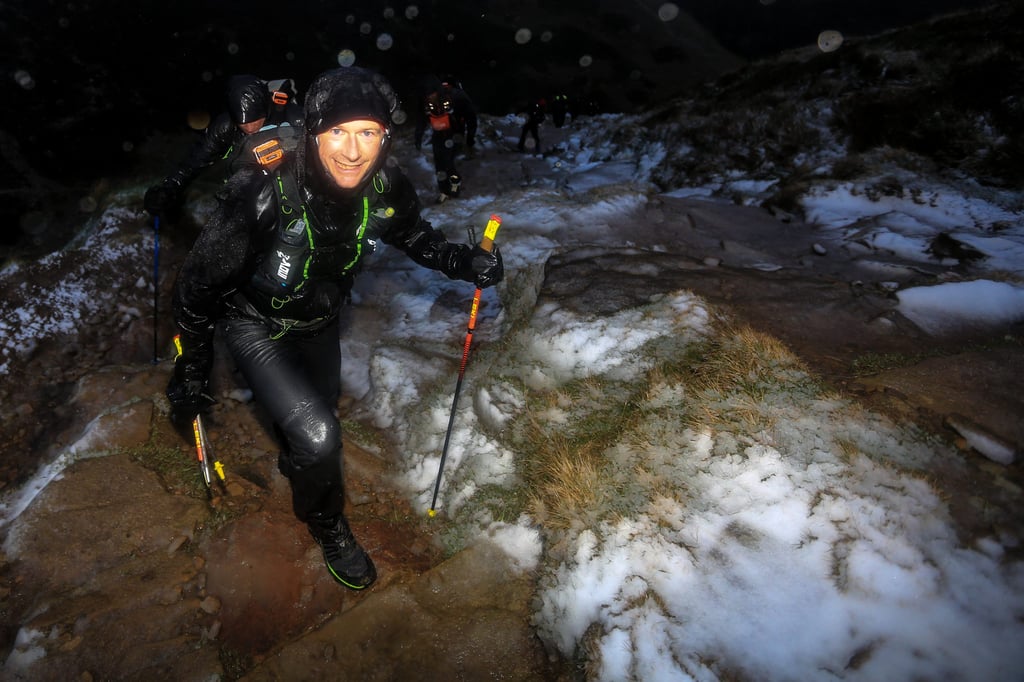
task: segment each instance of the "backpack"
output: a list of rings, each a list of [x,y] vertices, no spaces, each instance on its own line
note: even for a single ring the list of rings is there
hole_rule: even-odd
[[[230,169],[232,173],[255,163],[259,167],[264,167],[275,160],[283,159],[285,154],[296,149],[301,138],[300,118],[292,122],[288,113],[288,108],[299,107],[294,79],[278,79],[266,82],[267,88],[271,95],[271,106],[265,125],[256,133],[245,135],[226,151],[223,158],[230,159]]]

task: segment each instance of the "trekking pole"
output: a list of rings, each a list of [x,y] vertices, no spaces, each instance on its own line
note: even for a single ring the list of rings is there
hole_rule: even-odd
[[[154,216],[154,241],[153,264],[153,284],[154,288],[153,299],[153,364],[157,364],[159,360],[158,345],[158,311],[159,289],[159,216]]]
[[[192,427],[199,468],[209,496],[213,496],[212,484],[214,476],[210,471],[215,472],[217,478],[222,486],[226,486],[224,468],[221,462],[215,459],[212,446],[209,440],[201,414],[197,414],[192,422]],[[175,335],[173,340],[177,353],[175,363],[182,352],[182,348],[179,335]]]
[[[201,415],[197,415],[193,421],[193,430],[196,444],[197,456],[201,473],[209,495],[213,496],[212,482],[215,474],[221,486],[225,485],[225,476],[223,464],[216,459],[206,431],[204,422]]]
[[[432,518],[437,514],[435,509],[444,466],[452,432],[460,392],[464,376],[473,335],[482,291],[478,286],[474,294],[460,366],[441,456],[439,464],[439,469],[434,489],[432,501],[427,515]],[[501,217],[492,214],[486,226],[483,238],[479,244],[482,249],[488,252],[493,250],[493,242],[501,223]]]

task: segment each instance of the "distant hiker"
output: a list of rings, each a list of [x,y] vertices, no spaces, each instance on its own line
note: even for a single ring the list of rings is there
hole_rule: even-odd
[[[246,143],[253,144],[247,138],[265,127],[282,125],[301,126],[302,112],[293,79],[266,81],[252,75],[237,75],[229,80],[226,96],[227,110],[218,116],[206,129],[177,170],[161,182],[149,188],[144,196],[144,207],[153,217],[175,211],[179,209],[186,187],[206,169],[222,159],[244,159]],[[233,164],[231,171],[238,170]]]
[[[430,89],[424,97],[416,125],[414,143],[417,150],[421,150],[424,133],[429,125],[431,132],[431,142],[436,179],[440,202],[459,196],[463,180],[455,165],[456,156],[464,146],[468,154],[473,153],[478,120],[475,106],[467,94],[454,80],[449,77]]]
[[[174,287],[173,307],[183,346],[166,391],[175,424],[186,423],[213,403],[208,384],[213,360],[213,339],[217,323],[237,367],[283,441],[278,467],[291,484],[293,510],[319,544],[331,576],[342,585],[359,591],[376,580],[374,563],[356,541],[343,512],[342,436],[337,414],[340,386],[339,311],[346,303],[363,260],[380,242],[404,251],[415,263],[484,288],[503,280],[502,255],[475,246],[453,243],[422,217],[415,188],[397,165],[387,165],[398,101],[386,80],[378,74],[357,67],[341,67],[323,73],[312,83],[305,101],[304,136],[296,151],[282,155],[269,151],[263,169],[244,168],[228,180],[218,197],[220,202],[182,265]]]
[[[552,97],[550,109],[553,124],[556,128],[560,128],[564,125],[566,117],[570,110],[570,104],[568,96],[564,94],[557,94]]]
[[[533,152],[538,154],[542,153],[542,149],[539,134],[539,126],[545,121],[546,102],[544,98],[531,101],[527,107],[518,113],[525,113],[526,119],[522,128],[518,144],[518,149],[521,153],[526,151],[526,143],[528,134],[533,138]]]

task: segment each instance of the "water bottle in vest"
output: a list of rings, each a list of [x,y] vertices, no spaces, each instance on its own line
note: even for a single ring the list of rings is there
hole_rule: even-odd
[[[305,272],[310,253],[306,221],[300,218],[293,221],[286,227],[278,230],[274,245],[255,274],[253,283],[260,289],[268,293],[276,295],[291,294],[301,285],[305,278]]]

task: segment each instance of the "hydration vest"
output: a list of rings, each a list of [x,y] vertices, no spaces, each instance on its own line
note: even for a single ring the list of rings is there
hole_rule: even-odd
[[[294,173],[290,168],[280,173],[282,157],[271,151],[275,172],[274,180],[278,193],[278,217],[273,242],[253,276],[251,282],[256,289],[273,297],[282,299],[299,294],[307,281],[315,247],[313,236]]]
[[[339,242],[319,244],[299,187],[293,166],[283,163],[292,149],[287,141],[268,139],[257,147],[262,152],[253,154],[260,161],[263,172],[272,177],[278,196],[277,225],[272,239],[250,281],[256,290],[269,296],[272,308],[279,309],[292,300],[302,297],[311,276],[327,274],[330,278],[342,278],[353,272],[363,254],[365,248],[372,252],[376,242],[367,234],[372,218],[374,222],[388,219],[394,215],[394,208],[377,209],[371,216],[368,192],[372,191],[382,195],[386,188],[386,180],[380,170],[372,179],[370,185],[361,198],[361,218],[355,234],[351,257],[331,273],[315,272],[318,255],[329,262]]]

